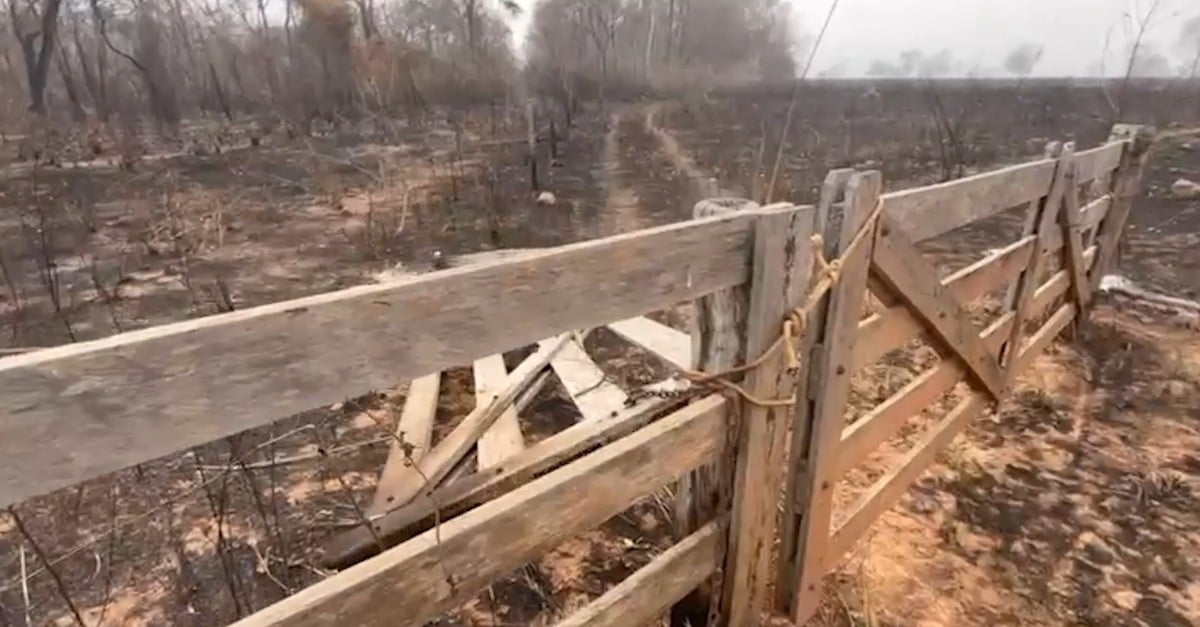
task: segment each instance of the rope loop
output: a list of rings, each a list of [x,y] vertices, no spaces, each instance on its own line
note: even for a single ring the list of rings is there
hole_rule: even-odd
[[[764,407],[781,407],[794,405],[796,399],[794,393],[791,397],[778,399],[763,399],[754,395],[732,380],[734,376],[759,368],[774,356],[782,347],[786,370],[791,374],[797,373],[801,368],[800,342],[807,333],[811,313],[841,280],[845,258],[856,252],[877,224],[882,211],[881,199],[860,226],[840,257],[828,261],[824,255],[824,237],[819,233],[813,234],[811,238],[815,269],[813,277],[815,281],[802,305],[788,312],[782,321],[780,335],[760,356],[745,365],[714,374],[684,369],[682,377],[700,388],[719,389],[735,394],[753,405]]]

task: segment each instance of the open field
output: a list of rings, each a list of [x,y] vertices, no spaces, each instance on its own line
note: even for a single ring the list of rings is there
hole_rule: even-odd
[[[1,350],[55,345],[464,264],[492,251],[553,246],[690,218],[693,203],[714,190],[757,197],[767,186],[787,113],[790,89],[762,89],[661,101],[588,104],[570,127],[547,112],[539,117],[537,157],[541,187],[555,196],[540,204],[531,185],[522,111],[480,107],[403,122],[364,121],[310,135],[268,132],[254,142],[235,134],[217,151],[162,147],[129,170],[98,162],[32,166],[17,162],[15,145],[0,149]],[[1018,397],[960,439],[839,570],[820,620],[832,625],[1193,624],[1200,620],[1200,458],[1200,428],[1190,410],[1200,399],[1200,349],[1189,321],[1116,300],[1099,308],[1081,343],[1056,349],[1020,381]],[[72,623],[63,590],[89,623],[225,625],[324,577],[319,551],[334,533],[357,522],[386,458],[389,429],[405,400],[407,381],[393,387],[27,502],[16,508],[26,534],[11,519],[0,523],[0,624]],[[1104,140],[1113,119],[1101,89],[1045,81],[1024,84],[847,82],[806,84],[800,93],[775,199],[812,203],[829,168],[882,169],[888,190],[927,184],[1041,156],[1048,140],[1074,140],[1084,149]],[[567,542],[436,624],[552,624],[630,573],[671,542],[668,497],[660,495]],[[1173,199],[1170,184],[1179,177],[1200,178],[1200,138],[1180,133],[1156,146],[1122,262],[1122,272],[1140,286],[1195,299],[1200,202]],[[1138,83],[1122,120],[1170,129],[1200,126],[1195,87]],[[974,261],[963,254],[1016,239],[1023,215],[1014,211],[924,245],[945,273]],[[587,343],[608,377],[627,389],[662,378],[666,367],[601,329]],[[907,383],[926,363],[920,346],[859,374],[851,401],[861,411]],[[528,445],[577,420],[557,384],[544,391],[521,415]],[[448,432],[473,406],[470,363],[444,376],[434,440]],[[691,314],[683,307],[655,317],[682,330]],[[891,445],[852,477],[874,478]],[[528,350],[505,355],[510,369]]]

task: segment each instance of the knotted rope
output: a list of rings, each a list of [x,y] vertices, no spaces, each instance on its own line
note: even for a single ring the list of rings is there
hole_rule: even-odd
[[[730,379],[732,377],[759,368],[783,348],[787,371],[793,374],[800,370],[801,364],[798,342],[807,333],[810,314],[839,282],[842,276],[844,260],[856,252],[867,239],[868,234],[873,233],[882,211],[882,201],[879,201],[857,230],[854,236],[837,259],[827,260],[824,254],[825,241],[821,234],[816,233],[811,236],[811,242],[814,253],[816,281],[802,304],[788,312],[782,323],[779,337],[759,356],[747,364],[717,373],[708,373],[692,370],[683,370],[681,376],[695,386],[714,388],[723,388],[736,394],[752,404],[763,407],[780,407],[793,405],[796,401],[795,395],[782,399],[761,399]]]

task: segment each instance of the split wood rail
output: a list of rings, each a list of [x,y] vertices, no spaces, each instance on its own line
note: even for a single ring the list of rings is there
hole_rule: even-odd
[[[701,203],[693,221],[542,251],[495,263],[449,270],[400,283],[362,287],[0,359],[0,507],[404,380],[415,380],[409,401],[417,412],[442,369],[475,362],[478,381],[490,381],[475,412],[419,462],[423,482],[377,495],[375,529],[358,533],[411,536],[393,547],[348,545],[353,566],[240,622],[244,625],[419,625],[473,597],[497,579],[577,533],[593,528],[664,486],[676,483],[678,543],[561,624],[630,625],[650,623],[670,608],[677,622],[754,625],[772,610],[804,623],[820,604],[823,578],[971,419],[1005,396],[1015,377],[1067,327],[1080,321],[1104,271],[1112,265],[1150,144],[1148,129],[1119,125],[1106,145],[1077,153],[1069,143],[1045,159],[934,186],[883,194],[878,172],[833,171],[817,205],[740,209],[718,202]],[[677,366],[724,373],[763,353],[778,340],[782,321],[808,298],[810,286],[822,278],[816,255],[838,260],[837,281],[809,317],[798,347],[799,370],[778,350],[737,382],[756,399],[794,399],[790,405],[758,402],[702,387],[628,401],[623,390],[606,390],[610,403],[592,407],[580,423],[514,455],[488,457],[503,444],[480,439],[505,423],[516,398],[560,352],[582,350],[570,333],[606,325]],[[839,480],[915,415],[949,393],[957,404],[835,524],[833,494]],[[944,278],[916,244],[1017,207],[1029,207],[1021,239]],[[860,368],[919,338],[941,354],[934,366],[849,426],[846,419],[850,379]],[[686,302],[695,303],[696,329],[690,337],[637,317]],[[975,326],[966,306],[1010,285],[1000,316],[985,327]],[[509,374],[493,355],[536,342],[539,350]],[[455,462],[478,444],[479,472],[446,484]],[[869,292],[882,306],[863,318]],[[390,463],[383,476],[412,473]],[[559,371],[567,390],[585,391]],[[864,230],[863,245],[845,249]]]

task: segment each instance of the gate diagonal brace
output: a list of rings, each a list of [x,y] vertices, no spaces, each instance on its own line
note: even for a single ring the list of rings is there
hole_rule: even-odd
[[[911,311],[965,366],[976,386],[981,387],[995,400],[999,400],[1007,387],[1006,379],[1000,367],[998,359],[980,339],[981,330],[972,324],[966,311],[949,290],[937,280],[938,272],[924,257],[908,235],[884,212],[878,229],[872,262],[872,271]]]

